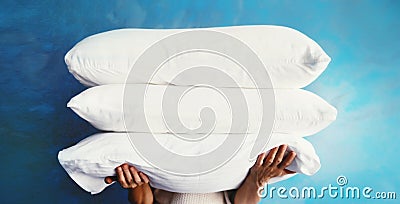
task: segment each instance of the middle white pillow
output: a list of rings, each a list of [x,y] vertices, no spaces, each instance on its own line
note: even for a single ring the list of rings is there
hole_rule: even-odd
[[[205,119],[200,117],[203,107],[210,107],[213,111],[215,115],[213,128],[210,132],[217,133],[232,133],[231,126],[233,118],[229,100],[220,94],[232,90],[232,88],[218,88],[219,92],[210,89],[206,87],[197,87],[188,91],[188,87],[159,85],[129,84],[130,88],[135,88],[142,89],[147,85],[147,93],[145,98],[137,98],[137,100],[144,100],[144,107],[130,107],[129,114],[124,114],[124,91],[125,85],[121,84],[112,84],[93,87],[86,90],[71,99],[67,105],[70,108],[81,117],[100,130],[122,132],[148,132],[150,127],[151,133],[186,133],[191,129],[195,129],[201,126],[203,121],[208,121],[208,118]],[[275,114],[275,122],[272,132],[290,134],[311,135],[316,133],[326,127],[336,119],[337,112],[335,108],[318,96],[308,91],[299,89],[278,89],[273,91],[275,92],[275,110],[271,110],[271,114]],[[262,117],[262,104],[257,91],[267,91],[263,89],[240,89],[247,101],[248,117],[248,124],[239,124],[250,133],[257,133],[259,129]],[[186,93],[179,101],[179,105],[170,104],[163,108],[164,92],[167,88],[172,93],[183,93],[186,89]],[[165,122],[165,112],[177,111],[180,121],[173,122],[169,124]],[[142,109],[144,108],[145,118],[140,117]],[[197,133],[209,133],[208,129],[206,131]],[[176,124],[174,123],[182,123],[183,125]]]

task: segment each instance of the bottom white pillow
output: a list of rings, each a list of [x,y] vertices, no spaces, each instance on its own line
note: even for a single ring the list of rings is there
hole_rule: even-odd
[[[75,145],[59,152],[58,156],[59,162],[73,180],[81,187],[85,190],[93,194],[101,193],[108,185],[104,181],[104,177],[115,175],[114,169],[118,166],[126,162],[135,166],[138,170],[143,172],[148,175],[152,187],[172,192],[191,193],[205,193],[222,191],[238,188],[247,175],[249,169],[253,165],[255,161],[250,161],[249,157],[256,135],[249,135],[241,148],[233,158],[222,166],[214,171],[200,175],[192,176],[173,175],[151,166],[138,155],[130,143],[129,135],[126,133],[100,133],[88,137]],[[320,162],[311,143],[301,137],[285,134],[273,133],[272,137],[267,146],[266,151],[282,144],[288,144],[288,150],[296,151],[297,155],[294,161],[287,169],[308,175],[312,175],[318,171],[320,167]],[[176,143],[167,147],[170,151],[183,151],[188,150],[199,153],[206,153],[209,149],[208,145],[198,145],[191,147],[186,144]],[[274,178],[269,182],[272,183],[289,178],[296,174]],[[167,137],[168,134],[158,134],[154,135],[159,142],[167,141],[160,139]],[[221,138],[225,138],[220,135],[215,134],[208,137]],[[207,141],[210,144],[221,139],[212,139]],[[144,133],[152,137],[151,133]]]

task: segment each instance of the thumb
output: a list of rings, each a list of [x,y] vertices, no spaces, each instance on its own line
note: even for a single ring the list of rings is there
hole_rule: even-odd
[[[295,171],[291,171],[286,169],[284,169],[285,174],[292,174],[297,173]]]
[[[115,176],[109,176],[104,179],[104,180],[106,184],[110,184],[114,181],[117,181],[117,177]]]

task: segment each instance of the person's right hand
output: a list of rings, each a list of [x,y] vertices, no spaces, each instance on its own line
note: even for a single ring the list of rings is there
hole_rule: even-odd
[[[110,176],[105,178],[105,182],[108,184],[112,183],[114,181],[118,181],[122,187],[127,189],[134,188],[149,183],[149,178],[143,172],[139,172],[134,166],[130,166],[126,163],[119,166],[115,169],[116,173],[117,176]]]

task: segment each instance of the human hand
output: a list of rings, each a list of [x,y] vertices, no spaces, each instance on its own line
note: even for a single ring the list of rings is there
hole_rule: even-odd
[[[114,181],[118,181],[122,187],[127,189],[134,188],[149,183],[149,180],[147,176],[143,172],[139,172],[134,166],[130,166],[126,163],[119,166],[115,169],[117,176],[109,176],[105,178],[105,182],[108,184],[112,183]]]
[[[263,187],[271,178],[276,177],[282,176],[295,173],[295,172],[285,169],[292,163],[296,156],[296,153],[292,151],[285,156],[285,153],[287,149],[287,145],[282,145],[271,149],[267,156],[266,152],[258,155],[256,162],[250,170],[249,177],[257,186],[257,188]]]

